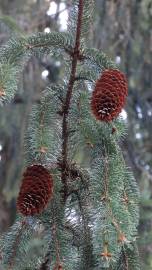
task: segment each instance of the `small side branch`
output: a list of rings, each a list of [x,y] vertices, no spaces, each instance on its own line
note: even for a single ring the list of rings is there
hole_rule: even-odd
[[[20,228],[15,240],[12,247],[12,254],[9,260],[9,266],[8,270],[13,270],[14,266],[14,262],[17,254],[18,245],[19,246],[23,231],[24,231],[26,226],[27,226],[27,223],[23,220],[21,223],[21,228]]]

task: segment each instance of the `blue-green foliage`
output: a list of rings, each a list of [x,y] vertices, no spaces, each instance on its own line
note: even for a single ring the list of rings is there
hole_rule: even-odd
[[[0,95],[0,104],[5,103],[13,98],[17,90],[19,75],[28,59],[33,55],[40,57],[45,54],[65,55],[65,65],[64,69],[65,75],[58,85],[51,85],[42,93],[42,97],[39,103],[33,106],[32,111],[29,117],[28,127],[25,138],[26,160],[28,164],[39,163],[44,164],[50,171],[54,180],[54,194],[46,211],[37,217],[44,229],[39,238],[44,237],[43,242],[30,242],[28,238],[33,237],[33,226],[37,226],[37,220],[27,218],[28,225],[19,238],[13,265],[13,270],[40,267],[46,260],[50,270],[54,268],[58,260],[61,262],[65,270],[96,270],[103,269],[120,270],[125,269],[125,264],[129,265],[129,270],[139,270],[138,255],[136,247],[136,239],[139,214],[138,205],[139,194],[135,179],[125,164],[119,145],[126,133],[125,122],[119,117],[111,123],[98,122],[92,114],[90,107],[91,93],[97,80],[104,69],[117,68],[114,62],[101,51],[86,48],[84,44],[84,34],[88,33],[88,25],[93,10],[92,1],[84,0],[84,14],[82,23],[81,42],[81,53],[84,57],[77,63],[76,78],[67,119],[68,125],[68,154],[69,170],[67,178],[68,196],[66,204],[63,200],[62,183],[60,177],[61,172],[57,165],[62,156],[62,143],[63,139],[62,128],[62,119],[65,99],[68,87],[71,69],[71,55],[74,45],[78,11],[78,0],[73,0],[73,5],[70,10],[69,25],[69,33],[63,33],[53,32],[48,34],[40,33],[27,37],[10,40],[0,51],[0,91],[4,89],[5,95]],[[18,220],[2,239],[3,265],[7,268],[11,257],[14,252],[14,243],[21,228],[21,220]],[[85,159],[79,156],[85,154]],[[103,255],[108,251],[109,256]]]
[[[45,163],[56,162],[59,155],[61,146],[60,121],[57,116],[57,112],[61,109],[60,106],[60,93],[63,92],[63,88],[59,86],[53,87],[53,86],[46,89],[40,101],[40,104],[34,105],[31,114],[29,118],[29,125],[26,135],[25,145],[25,149],[27,153],[27,159],[29,164],[36,162],[41,162]]]
[[[14,96],[17,90],[17,86],[18,74],[19,72],[18,67],[14,66],[15,65],[8,63],[10,62],[3,62],[1,63],[0,64],[0,105],[2,105],[11,100]]]
[[[19,269],[23,270],[26,267],[39,267],[42,260],[48,248],[49,240],[48,238],[47,241],[44,237],[46,233],[43,224],[36,218],[30,217],[23,221],[22,217],[18,217],[16,221],[7,234],[3,235],[0,242],[1,251],[1,255],[3,259],[1,266],[5,269],[11,269],[15,270]],[[38,259],[39,256],[39,261]]]

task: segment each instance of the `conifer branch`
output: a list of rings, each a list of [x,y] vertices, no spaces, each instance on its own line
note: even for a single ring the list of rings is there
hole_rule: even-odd
[[[39,125],[40,131],[40,138],[41,146],[39,150],[40,154],[40,161],[42,161],[43,157],[46,153],[47,152],[47,148],[44,144],[43,146],[43,138],[44,128],[44,124],[45,110],[47,108],[44,108],[44,111],[41,111],[40,116],[40,127]]]
[[[55,246],[56,260],[56,264],[59,265],[61,261],[60,256],[60,251],[59,242],[57,236],[57,231],[56,224],[54,224],[52,230],[52,232],[54,240]]]
[[[20,228],[18,233],[15,239],[14,243],[12,247],[12,254],[11,256],[8,264],[9,266],[8,270],[13,270],[14,265],[14,261],[16,257],[17,253],[18,246],[19,246],[23,231],[25,231],[25,228],[27,224],[24,220],[21,222],[21,228]]]
[[[138,223],[138,192],[134,178],[127,170],[120,150],[116,142],[124,133],[124,128],[121,121],[114,119],[111,113],[110,118],[98,118],[98,113],[109,115],[109,109],[121,109],[121,101],[115,106],[118,94],[120,101],[125,98],[127,87],[125,80],[121,81],[120,72],[114,63],[101,51],[94,49],[87,49],[84,45],[84,37],[87,37],[94,0],[73,0],[73,5],[69,14],[69,31],[65,33],[54,32],[48,33],[39,33],[26,38],[21,36],[18,40],[12,38],[0,51],[1,60],[0,71],[0,101],[2,105],[13,99],[18,87],[19,76],[28,59],[33,55],[39,56],[52,53],[56,56],[65,52],[70,60],[66,64],[66,68],[69,72],[68,79],[63,80],[62,84],[47,88],[41,100],[32,100],[36,103],[33,107],[30,118],[26,144],[29,166],[27,168],[44,167],[39,164],[34,166],[33,162],[45,164],[45,172],[41,174],[38,169],[25,175],[26,185],[20,189],[26,196],[21,198],[21,205],[25,207],[26,212],[22,211],[21,207],[17,209],[22,215],[35,216],[36,213],[41,214],[39,217],[46,227],[44,242],[38,243],[39,249],[33,257],[34,246],[28,245],[24,240],[29,240],[37,222],[30,217],[27,225],[25,220],[19,221],[6,236],[2,237],[2,250],[0,257],[2,264],[10,270],[22,269],[26,264],[26,268],[44,270],[56,270],[69,269],[90,270],[99,268],[113,270],[119,269],[127,270],[131,269],[139,270],[137,250],[132,248],[136,240],[135,236]],[[78,166],[77,161],[78,153],[81,146],[83,152],[89,154],[89,159],[83,164],[85,168]],[[96,82],[91,101],[89,91],[80,91],[84,85],[83,80],[89,81],[88,86],[93,86]],[[53,197],[48,210],[40,212],[48,202],[48,193],[52,191]],[[106,69],[110,69],[102,81],[98,79],[100,72],[104,73]],[[47,176],[48,170],[54,184],[54,189]],[[15,98],[14,103],[25,103],[22,99]],[[113,99],[106,93],[114,89]],[[122,97],[117,90],[124,90],[124,96]],[[106,90],[104,97],[102,94],[104,84]],[[25,251],[30,260],[24,259]],[[99,110],[104,101],[107,105]],[[38,181],[38,187],[34,181]]]
[[[105,151],[104,164],[104,178],[103,176],[104,182],[104,193],[101,198],[102,201],[104,201],[108,210],[108,214],[111,219],[111,222],[115,228],[115,229],[117,233],[117,240],[118,244],[122,244],[127,243],[129,242],[126,237],[124,233],[121,228],[120,223],[116,218],[114,214],[113,215],[113,210],[111,204],[111,199],[109,195],[109,162],[108,157],[106,152]]]
[[[73,88],[76,76],[76,71],[77,63],[79,59],[80,53],[79,48],[80,50],[80,44],[81,28],[82,24],[83,8],[83,0],[79,0],[79,6],[77,24],[76,37],[75,41],[75,45],[73,53],[71,57],[72,57],[72,64],[70,77],[68,85],[68,88],[64,105],[63,115],[62,130],[62,137],[63,141],[62,146],[62,159],[61,168],[62,170],[61,175],[61,179],[64,186],[63,192],[64,192],[63,198],[65,202],[67,197],[68,191],[67,178],[67,174],[68,150],[68,139],[69,135],[68,128],[68,118]]]

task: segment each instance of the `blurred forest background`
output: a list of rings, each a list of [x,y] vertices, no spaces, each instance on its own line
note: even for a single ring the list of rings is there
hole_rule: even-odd
[[[95,15],[87,46],[95,47],[104,51],[115,61],[126,74],[129,82],[129,95],[127,104],[122,114],[126,123],[128,129],[126,138],[121,144],[127,164],[131,167],[138,183],[140,187],[141,195],[141,215],[139,229],[139,246],[141,257],[143,270],[148,270],[152,269],[152,153],[152,58],[152,0],[95,0],[96,5],[95,10]],[[13,223],[16,213],[15,205],[21,177],[22,169],[24,165],[24,136],[27,126],[28,116],[31,110],[33,104],[39,102],[42,90],[51,82],[55,83],[62,74],[62,65],[60,61],[51,58],[51,56],[42,59],[32,58],[24,70],[23,79],[20,83],[19,90],[12,103],[4,107],[0,107],[0,233],[4,232]],[[68,18],[68,8],[71,3],[70,0],[63,1],[59,0],[54,1],[48,0],[0,0],[0,45],[4,44],[11,36],[23,34],[30,34],[39,31],[49,32],[55,30],[65,31]],[[86,158],[84,154],[80,159]]]

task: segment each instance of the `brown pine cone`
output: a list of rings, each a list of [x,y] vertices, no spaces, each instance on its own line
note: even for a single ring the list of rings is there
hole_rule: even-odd
[[[47,205],[49,201],[53,194],[53,180],[47,169],[46,169],[41,165],[32,165],[27,168],[23,175],[22,185],[21,186],[19,194],[17,200],[17,208],[18,212],[19,212],[25,216],[38,214],[42,212]]]
[[[100,78],[97,82],[94,90],[92,94],[91,104],[91,108],[94,115],[98,120],[107,122],[111,121],[118,116],[125,104],[128,91],[127,81],[124,74],[118,70],[111,69],[109,70],[105,70],[102,74]]]

